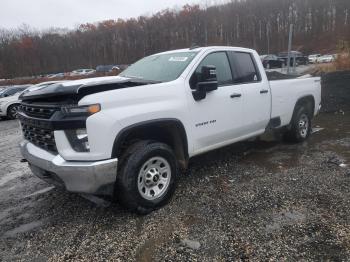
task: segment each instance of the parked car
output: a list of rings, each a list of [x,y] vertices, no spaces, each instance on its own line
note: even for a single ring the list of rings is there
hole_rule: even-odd
[[[318,57],[317,62],[320,63],[331,63],[335,61],[335,56],[333,55],[325,55]]]
[[[6,87],[7,89],[7,86],[0,86],[0,95],[4,89],[5,90]]]
[[[285,64],[284,60],[279,58],[275,55],[263,55],[262,57],[261,55],[261,60],[264,67],[264,68],[269,69],[276,68],[280,68],[284,67]]]
[[[78,69],[73,71],[69,74],[72,76],[86,75],[90,75],[95,73],[97,71],[93,69]]]
[[[313,64],[317,63],[318,58],[322,55],[320,54],[313,54],[308,56],[309,63]]]
[[[144,214],[158,208],[167,203],[174,192],[179,170],[186,170],[190,158],[227,145],[261,135],[267,130],[280,130],[289,141],[300,142],[305,141],[311,133],[311,120],[319,112],[321,101],[320,77],[269,81],[257,52],[250,49],[234,47],[204,47],[170,51],[153,55],[142,59],[129,67],[118,76],[87,79],[66,82],[39,90],[24,94],[19,117],[23,131],[24,139],[20,145],[22,156],[29,162],[32,173],[49,182],[62,184],[67,190],[72,192],[112,196],[130,210]]]
[[[293,66],[294,64],[294,60],[295,58],[295,62],[296,66],[301,65],[306,65],[310,62],[309,61],[308,57],[303,55],[301,52],[297,51],[291,51],[290,54],[290,66]],[[287,66],[288,62],[288,52],[282,52],[278,54],[278,57],[284,61]]]
[[[16,103],[21,92],[25,91],[29,86],[30,85],[27,85],[23,86],[14,86],[6,88],[1,92],[0,93],[0,118],[7,117],[11,119],[14,119],[16,114],[15,111],[17,111],[20,102]]]
[[[1,91],[0,92],[0,98],[9,97],[14,95],[25,90],[25,89],[29,87],[29,85],[19,85],[15,86],[10,86],[5,88]]]
[[[114,70],[120,71],[120,68],[116,65],[100,65],[96,67],[96,72],[104,73],[108,73],[113,71]]]
[[[22,94],[24,94],[28,92],[38,90],[46,86],[51,85],[55,83],[58,83],[58,81],[53,81],[49,82],[46,82],[35,85],[25,86],[20,89],[15,93],[11,96],[0,98],[0,117],[4,118],[13,119],[17,118],[17,115],[21,100],[20,98]]]
[[[49,78],[61,78],[65,77],[65,73],[55,73],[57,74],[52,74],[47,77]]]

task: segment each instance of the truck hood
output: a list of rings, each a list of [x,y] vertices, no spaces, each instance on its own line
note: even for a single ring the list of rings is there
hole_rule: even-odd
[[[20,99],[24,101],[43,101],[47,102],[54,101],[58,102],[67,100],[72,101],[72,100],[77,101],[83,97],[90,94],[112,90],[130,87],[141,86],[150,84],[154,84],[156,82],[135,78],[127,78],[115,76],[111,77],[102,77],[69,81],[48,86],[25,93],[20,96]]]

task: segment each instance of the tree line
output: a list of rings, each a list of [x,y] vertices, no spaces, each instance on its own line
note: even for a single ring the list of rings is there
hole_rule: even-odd
[[[201,46],[214,45],[227,45],[249,47],[257,50],[261,53],[276,53],[287,49],[289,25],[294,23],[294,37],[293,48],[307,53],[316,52],[327,52],[334,51],[339,40],[350,41],[350,0],[233,0],[225,4],[204,7],[196,5],[186,5],[180,10],[167,9],[150,16],[141,16],[137,18],[122,20],[122,19],[83,24],[72,30],[52,29],[41,32],[27,26],[23,26],[14,30],[0,29],[0,78],[9,78],[21,76],[30,76],[48,73],[64,72],[83,67],[93,68],[101,64],[129,64],[144,56],[161,51],[189,47],[194,44]]]

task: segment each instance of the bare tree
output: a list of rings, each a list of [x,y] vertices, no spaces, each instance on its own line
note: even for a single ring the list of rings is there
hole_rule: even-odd
[[[336,50],[337,41],[350,41],[350,0],[233,0],[222,4],[212,5],[186,5],[180,10],[164,10],[150,17],[141,16],[135,19],[121,20],[109,20],[94,24],[83,24],[70,31],[55,28],[40,32],[26,25],[22,26],[16,30],[11,30],[0,29],[0,78],[7,78],[57,72],[68,71],[81,67],[94,67],[100,64],[129,64],[146,55],[165,50],[189,47],[193,44],[202,45],[230,45],[250,47],[256,49],[262,53],[270,52],[275,53],[286,49],[289,24],[293,23],[295,27],[295,39],[293,48],[306,52],[328,52]]]

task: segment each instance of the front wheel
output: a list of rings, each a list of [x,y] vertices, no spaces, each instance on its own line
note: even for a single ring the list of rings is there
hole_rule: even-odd
[[[311,114],[308,109],[304,106],[299,106],[296,110],[293,116],[290,129],[286,132],[284,137],[286,141],[291,142],[302,142],[306,140],[309,136],[311,132],[312,127],[311,126],[311,118],[310,116]]]
[[[175,190],[176,180],[178,170],[176,158],[171,148],[167,144],[151,141],[143,141],[131,147],[122,158],[121,166],[117,175],[116,189],[115,194],[117,199],[123,206],[132,211],[142,214],[146,214],[168,203]]]
[[[19,104],[15,104],[10,106],[9,107],[7,111],[7,117],[10,119],[16,119],[18,116]]]

